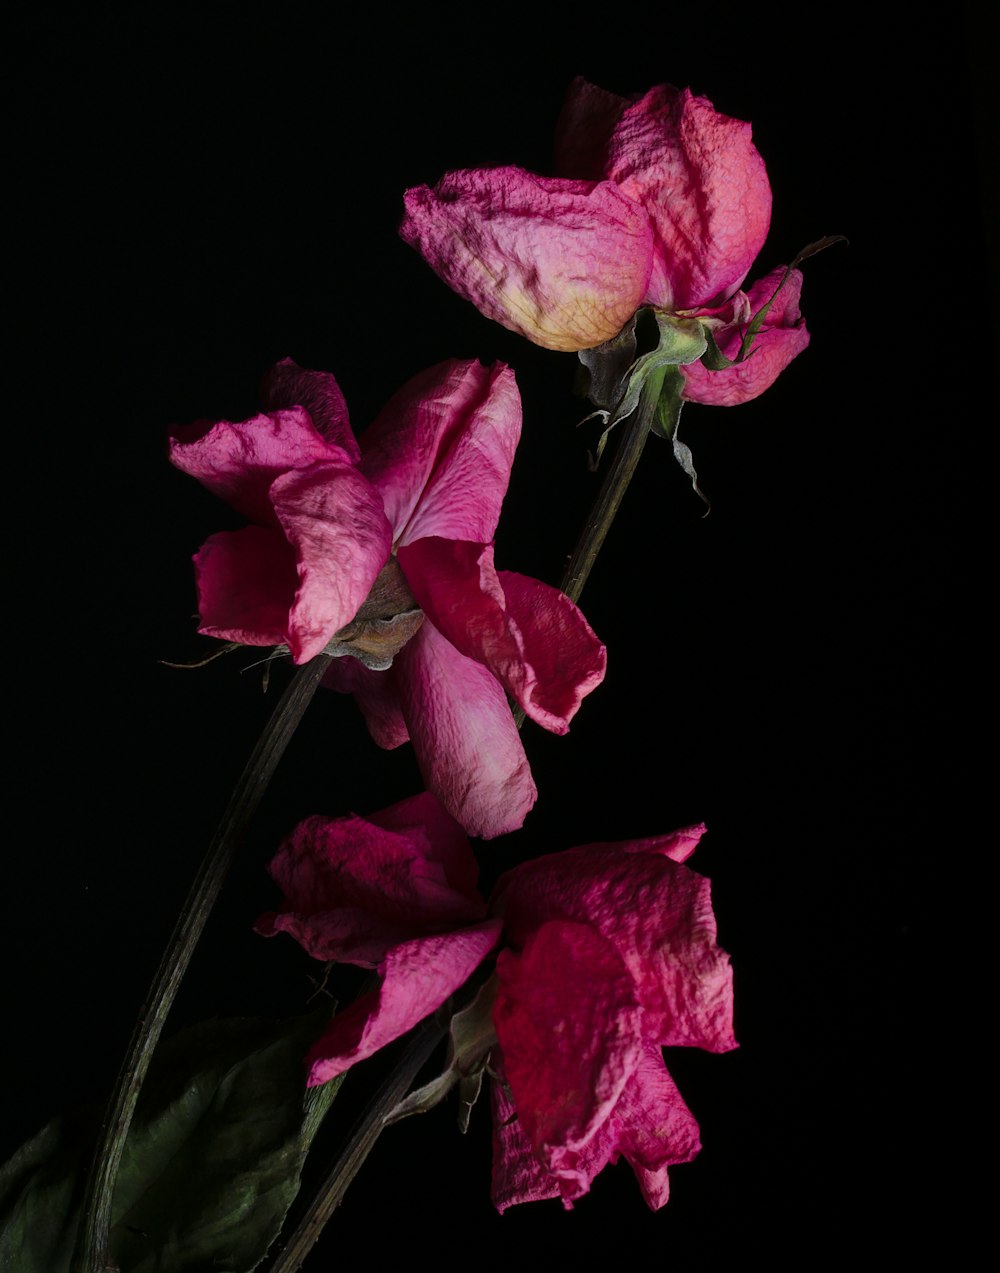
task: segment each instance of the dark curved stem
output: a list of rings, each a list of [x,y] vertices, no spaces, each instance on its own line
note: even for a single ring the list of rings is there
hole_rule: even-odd
[[[138,1018],[129,1047],[105,1113],[89,1174],[81,1227],[72,1264],[73,1273],[114,1273],[108,1248],[114,1185],[140,1090],[154,1050],[179,987],[241,839],[306,708],[331,660],[329,655],[320,655],[296,671],[260,736],[236,786],[184,904]]]

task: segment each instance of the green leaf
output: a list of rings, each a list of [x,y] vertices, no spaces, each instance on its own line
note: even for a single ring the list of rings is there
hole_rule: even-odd
[[[325,1013],[283,1022],[244,1020],[203,1023],[163,1045],[154,1058],[128,1139],[116,1187],[112,1214],[111,1253],[123,1273],[200,1273],[206,1269],[243,1273],[261,1263],[299,1189],[301,1169],[308,1147],[336,1093],[339,1081],[305,1092],[303,1057],[325,1023]],[[99,1119],[92,1114],[57,1119],[19,1150],[0,1171],[0,1271],[10,1273],[67,1273],[80,1215],[83,1177]]]

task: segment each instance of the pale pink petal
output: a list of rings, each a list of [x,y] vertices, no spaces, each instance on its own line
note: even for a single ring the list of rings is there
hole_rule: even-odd
[[[195,478],[251,521],[263,525],[276,525],[269,493],[274,479],[287,471],[308,466],[319,461],[351,462],[340,447],[326,441],[318,434],[305,407],[294,406],[239,422],[220,421],[214,424],[204,421],[176,428],[169,444],[169,458],[174,465]]]
[[[654,265],[644,299],[659,307],[674,310],[714,304],[732,294],[744,279],[765,240],[770,220],[771,194],[764,163],[753,144],[750,124],[719,114],[707,99],[661,84],[622,112],[610,142],[607,176],[648,213],[655,231]]]
[[[487,920],[474,927],[406,942],[389,951],[379,969],[383,980],[379,989],[354,1001],[345,1011],[337,1015],[306,1057],[309,1087],[326,1082],[407,1032],[436,1009],[467,980],[497,942],[501,926],[498,920]]]
[[[590,83],[578,76],[570,86],[556,125],[554,146],[555,170],[559,176],[578,179],[601,180],[607,176],[608,148],[615,126],[624,110],[631,104],[629,100]]]
[[[420,933],[468,923],[484,916],[485,906],[476,889],[477,867],[466,837],[427,793],[367,818],[314,816],[301,822],[283,843],[268,868],[285,897],[280,912],[260,917],[255,930],[267,936],[283,930],[296,938],[315,958],[373,965],[384,956],[387,947]]]
[[[554,733],[564,734],[584,697],[603,680],[607,653],[576,606],[558,590],[516,573],[495,571],[492,545],[426,538],[399,548],[398,559],[414,596],[431,621],[460,652],[489,668],[533,720]]]
[[[720,1052],[736,1046],[732,1028],[732,975],[727,953],[718,947],[709,881],[657,852],[631,852],[618,845],[594,845],[536,859],[507,873],[499,880],[491,900],[491,910],[504,916],[509,940],[517,946],[544,922],[557,918],[593,925],[614,945],[631,972],[647,1017],[646,1035],[662,1044],[696,1046]]]
[[[419,251],[446,283],[490,318],[548,348],[569,351],[597,346],[617,334],[641,303],[649,278],[652,259],[652,232],[645,212],[610,183],[536,177],[514,166],[448,173],[434,188],[418,187],[407,191],[401,236]]]
[[[510,470],[521,429],[520,399],[513,372],[501,363],[488,368],[476,361],[451,360],[417,375],[396,393],[363,436],[361,470],[379,491],[396,540],[402,543],[430,534],[481,541],[492,539],[509,482]]]
[[[286,642],[289,628],[289,612],[294,600],[297,584],[294,554],[280,531],[260,526],[248,526],[238,531],[217,533],[206,540],[194,558],[199,601],[199,632],[246,645],[278,645]]]
[[[272,483],[270,495],[276,515],[295,552],[300,585],[290,612],[288,643],[294,662],[303,663],[321,652],[334,633],[354,618],[390,554],[392,534],[377,493],[350,463],[327,462],[283,474]]]
[[[324,439],[339,446],[355,463],[360,457],[360,450],[350,425],[348,408],[333,374],[299,367],[291,358],[285,358],[270,368],[262,383],[261,397],[264,407],[269,412],[298,405],[306,409],[315,428]]]
[[[459,653],[429,621],[425,621],[418,633],[399,651],[392,670],[399,690],[404,715],[425,784],[469,834],[491,838],[519,828],[538,796],[503,687],[486,668]]]
[[[796,356],[808,346],[810,338],[799,308],[802,280],[801,271],[794,270],[765,317],[763,328],[754,339],[751,353],[745,361],[723,371],[711,372],[699,362],[680,367],[684,379],[683,398],[708,405],[733,406],[751,400],[765,391]],[[786,270],[780,267],[753,285],[747,296],[747,311],[753,315],[773,296]],[[736,358],[746,328],[734,325],[722,328],[714,333],[719,348],[727,358]]]
[[[374,671],[367,668],[357,659],[351,656],[335,658],[322,678],[324,687],[346,694],[353,694],[364,717],[370,733],[376,744],[384,749],[391,750],[409,741],[409,734],[403,717],[394,677],[391,671]]]
[[[615,947],[592,926],[558,921],[546,923],[530,935],[520,955],[506,948],[496,961],[499,983],[493,1016],[515,1107],[527,1137],[540,1161],[554,1174],[560,1174],[566,1158],[587,1143],[610,1115],[642,1054],[642,1011],[637,1001],[632,977]]]

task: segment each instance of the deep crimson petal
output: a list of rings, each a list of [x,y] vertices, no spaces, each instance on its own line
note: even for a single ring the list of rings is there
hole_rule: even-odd
[[[515,166],[448,173],[433,190],[424,185],[407,191],[401,236],[421,253],[445,282],[488,317],[548,348],[572,351],[596,346],[616,335],[638,307],[646,290],[652,262],[652,237],[648,219],[640,207],[610,183],[536,177]]]
[[[630,852],[617,845],[593,845],[536,859],[506,873],[498,882],[491,900],[491,911],[504,915],[508,939],[516,945],[526,940],[541,923],[557,918],[593,925],[614,945],[632,973],[646,1015],[648,1036],[661,1044],[699,1046],[711,1051],[724,1051],[736,1046],[732,1028],[732,975],[727,954],[717,944],[709,881],[657,852]]]
[[[607,176],[648,213],[655,230],[654,264],[645,299],[658,307],[675,310],[711,304],[732,294],[744,279],[765,240],[770,220],[771,194],[764,163],[753,144],[750,124],[719,114],[707,99],[661,84],[622,112],[610,142]]]
[[[251,521],[261,525],[275,525],[269,493],[273,480],[287,471],[308,466],[320,461],[350,463],[350,457],[338,446],[324,440],[314,426],[306,409],[300,405],[238,422],[203,422],[176,428],[169,444],[169,458],[174,465],[195,478]]]
[[[307,1055],[309,1087],[328,1081],[407,1032],[436,1009],[467,980],[497,942],[500,932],[500,922],[488,919],[481,924],[454,932],[426,937],[402,944],[389,951],[379,970],[383,980],[379,989],[358,999],[336,1017]]]
[[[425,371],[407,383],[391,399],[361,439],[363,457],[359,467],[380,493],[395,539],[402,543],[430,534],[459,539],[491,540],[495,531],[521,429],[520,398],[512,370],[499,363],[488,369],[477,361],[452,360]]]
[[[335,632],[353,619],[390,554],[392,537],[379,497],[363,476],[350,463],[325,462],[284,474],[272,483],[270,494],[275,513],[296,555],[299,585],[289,616],[289,646],[295,663],[304,663],[321,651]]]
[[[553,920],[530,935],[520,955],[506,948],[496,961],[499,983],[493,1016],[518,1117],[538,1158],[554,1174],[560,1174],[565,1158],[586,1144],[610,1115],[642,1054],[642,1016],[631,974],[614,946],[592,926]]]
[[[683,398],[708,405],[733,406],[751,400],[769,388],[789,363],[808,346],[810,338],[799,309],[802,281],[801,271],[794,270],[765,317],[763,328],[754,339],[751,355],[743,363],[719,372],[711,372],[699,362],[680,367],[684,380]],[[750,288],[747,298],[747,311],[753,315],[773,296],[786,270],[780,266]],[[714,333],[720,349],[727,358],[736,358],[743,336],[743,328],[734,324]]]
[[[350,425],[348,407],[333,374],[299,367],[291,358],[285,358],[274,365],[265,376],[261,389],[261,398],[266,410],[270,412],[299,405],[307,410],[315,428],[324,439],[339,446],[355,463],[360,457],[360,450]]]
[[[323,685],[338,692],[354,695],[357,703],[363,714],[370,733],[376,744],[384,749],[391,750],[409,741],[409,734],[402,712],[392,671],[372,671],[354,657],[346,656],[333,660],[324,676]]]
[[[554,147],[555,172],[562,177],[600,181],[607,175],[608,149],[614,129],[622,113],[630,104],[629,100],[590,83],[582,77],[576,77],[568,90],[556,125]]]
[[[280,531],[260,526],[248,526],[238,531],[217,533],[209,538],[194,557],[199,601],[199,631],[203,634],[247,645],[278,645],[286,642],[289,628],[289,612],[294,600],[297,584],[294,554]]]
[[[280,912],[260,916],[254,928],[265,937],[286,931],[315,958],[375,966],[392,946],[425,932],[464,925],[482,918],[486,908],[477,890],[477,868],[467,838],[427,792],[367,817],[311,817],[300,823],[281,845],[268,870],[285,897]]]
[[[397,656],[392,670],[399,688],[401,704],[425,784],[468,833],[489,839],[520,827],[537,796],[524,750],[502,686],[486,668],[459,653],[435,627],[427,620]]]

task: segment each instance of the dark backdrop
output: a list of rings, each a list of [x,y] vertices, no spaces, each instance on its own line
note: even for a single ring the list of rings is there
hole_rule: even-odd
[[[592,1266],[639,1255],[663,1268],[763,1254],[782,1267],[812,1267],[819,1253],[930,1251],[952,1229],[957,1167],[942,1168],[953,1089],[939,1076],[959,974],[941,971],[942,922],[954,918],[966,772],[951,704],[964,698],[958,643],[970,494],[987,406],[977,393],[989,338],[970,318],[987,294],[975,162],[987,138],[966,60],[964,20],[924,30],[902,6],[849,6],[821,15],[778,6],[611,6],[598,26],[566,8],[471,10],[151,4],[132,11],[40,11],[14,28],[7,82],[14,99],[10,320],[7,413],[10,594],[5,683],[13,741],[5,926],[6,1153],[58,1109],[97,1095],[112,1077],[171,922],[231,786],[287,672],[276,670],[268,698],[240,657],[184,672],[160,663],[198,659],[211,645],[195,635],[191,554],[208,534],[239,520],[164,460],[169,423],[252,414],[261,373],[282,355],[336,373],[359,430],[409,375],[449,355],[510,362],[522,388],[526,423],[498,541],[498,563],[555,582],[594,491],[571,385],[574,358],[537,349],[477,315],[395,236],[403,189],[457,167],[513,162],[545,172],[560,98],[575,73],[625,94],[667,79],[709,96],[720,110],[751,120],[774,187],[774,218],[760,270],[827,232],[852,240],[807,264],[803,303],[813,344],[760,400],[732,410],[690,407],[682,421],[714,507],[708,519],[663,445],[652,442],[582,604],[609,651],[609,674],[562,740],[529,726],[524,738],[542,796],[521,834],[479,847],[486,884],[512,861],[591,840],[638,837],[704,818],[711,832],[693,865],[712,878],[722,943],[734,957],[739,1052],[666,1056],[702,1127],[703,1155],[675,1172],[666,1211],[647,1213],[626,1164],[605,1172],[571,1215],[552,1202],[496,1216],[488,1202],[489,1118],[480,1108],[464,1141],[444,1109],[387,1133],[308,1268],[333,1268],[359,1238],[375,1267],[463,1258],[487,1268]],[[275,900],[263,867],[281,836],[305,813],[374,810],[419,788],[411,751],[378,752],[348,699],[320,694],[278,773],[192,967],[174,1018],[299,1012],[311,990],[309,962],[292,943],[255,938],[249,923]],[[346,1110],[366,1088],[356,1075],[338,1103]]]

